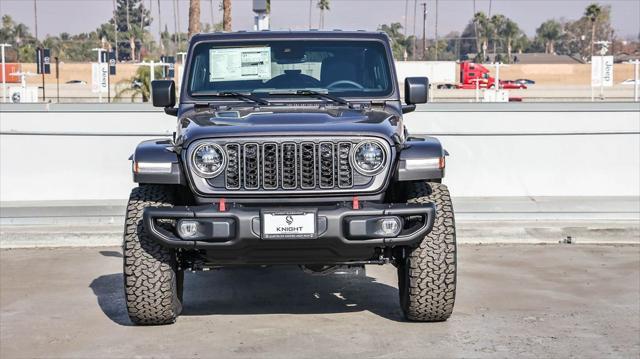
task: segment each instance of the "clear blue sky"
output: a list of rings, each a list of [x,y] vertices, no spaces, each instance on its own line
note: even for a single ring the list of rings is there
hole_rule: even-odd
[[[405,23],[405,5],[408,4],[408,15],[407,23],[410,34],[413,30],[413,14],[414,0],[331,0],[331,10],[325,14],[325,29],[356,29],[375,30],[379,24],[395,22]],[[113,8],[113,0],[37,0],[39,21],[38,30],[40,36],[64,32],[75,33],[92,31],[111,16]],[[592,0],[492,0],[491,13],[501,13],[517,21],[527,34],[532,35],[540,23],[550,18],[577,19]],[[309,0],[272,0],[272,29],[307,29],[309,25]],[[640,32],[640,0],[599,0],[599,4],[612,6],[612,24],[618,36],[636,38]],[[452,31],[461,31],[473,15],[473,0],[439,0],[438,32],[440,36]],[[33,0],[0,0],[0,14],[10,14],[15,20],[25,23],[34,31]],[[253,25],[252,0],[233,0],[233,30],[250,30]],[[418,0],[418,17],[416,32],[421,34],[422,26],[420,3],[426,2],[428,7],[427,30],[428,37],[432,37],[435,29],[435,0]],[[211,21],[211,3],[215,21],[219,22],[222,16],[219,6],[221,0],[201,0],[201,21],[206,23]],[[167,23],[170,32],[174,31],[173,0],[160,0],[163,27]],[[188,20],[188,0],[178,0],[181,30],[186,31]],[[143,0],[147,8],[151,4],[153,20],[151,31],[158,34],[158,0]],[[313,0],[311,22],[313,29],[318,27],[319,10],[314,6],[317,0]],[[476,0],[476,10],[488,12],[490,0]]]

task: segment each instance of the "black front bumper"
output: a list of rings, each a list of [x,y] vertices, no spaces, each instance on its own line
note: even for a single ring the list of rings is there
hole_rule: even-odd
[[[361,209],[353,209],[345,204],[331,206],[313,207],[317,214],[316,236],[312,239],[264,239],[261,235],[261,209],[241,206],[230,206],[224,211],[219,211],[216,205],[189,206],[165,208],[153,207],[144,209],[144,226],[154,240],[166,247],[203,250],[212,262],[224,264],[237,264],[258,263],[262,264],[283,263],[309,264],[316,263],[328,264],[371,259],[375,253],[376,248],[417,245],[432,228],[436,209],[434,204],[377,204],[364,202]],[[355,238],[349,234],[348,225],[350,220],[381,216],[397,216],[403,218],[421,218],[417,225],[395,237],[387,238]],[[157,220],[163,219],[176,220],[184,219],[213,220],[221,220],[230,224],[229,238],[204,238],[200,240],[183,240],[172,231],[158,224]]]

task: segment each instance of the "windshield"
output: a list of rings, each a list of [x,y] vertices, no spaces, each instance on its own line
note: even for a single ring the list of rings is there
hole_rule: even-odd
[[[244,42],[235,44],[203,43],[195,47],[189,76],[188,93],[192,96],[213,96],[227,92],[249,93],[259,96],[294,93],[301,91],[308,91],[352,97],[369,97],[389,95],[393,89],[385,47],[380,41],[356,41],[272,40],[248,43]]]

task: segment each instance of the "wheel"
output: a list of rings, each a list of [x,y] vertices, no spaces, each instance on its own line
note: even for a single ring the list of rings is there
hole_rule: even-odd
[[[424,203],[433,202],[436,206],[436,216],[432,230],[428,235],[424,237],[418,246],[410,250],[398,264],[398,277],[400,304],[406,319],[413,321],[435,322],[448,320],[454,308],[456,285],[456,239],[454,213],[448,189],[445,185],[438,183],[415,182],[408,188],[406,197],[407,203]]]
[[[141,185],[132,190],[127,207],[123,248],[123,265],[125,296],[129,318],[134,324],[147,325],[156,325],[173,323],[182,310],[182,291],[183,271],[178,269],[175,251],[163,247],[152,239],[146,231],[143,224],[142,218],[144,207],[163,207],[174,206],[174,192],[172,187],[157,185]]]

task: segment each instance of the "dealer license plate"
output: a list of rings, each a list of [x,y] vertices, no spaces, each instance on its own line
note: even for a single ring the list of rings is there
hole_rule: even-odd
[[[272,212],[263,212],[261,221],[262,225],[262,238],[267,239],[307,239],[316,237],[316,211],[274,211]]]

